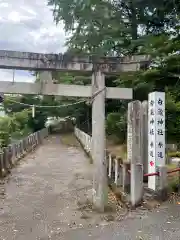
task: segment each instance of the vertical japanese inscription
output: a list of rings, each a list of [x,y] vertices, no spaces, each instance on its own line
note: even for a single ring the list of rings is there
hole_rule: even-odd
[[[159,93],[161,94],[157,96],[157,101],[156,124],[157,128],[156,147],[157,155],[156,153],[157,161],[157,165],[165,165],[165,98],[164,93]]]
[[[127,157],[129,162],[133,161],[132,160],[132,103],[129,103],[128,106],[128,113],[127,120],[128,118],[127,129]]]
[[[149,101],[148,107],[149,111],[148,122],[149,120],[148,127],[148,133],[149,137],[148,146],[148,153],[149,163],[151,167],[151,169],[153,168],[154,170],[155,160],[155,150],[154,146],[155,138],[155,100],[154,98],[150,98]]]
[[[148,107],[148,172],[151,173],[156,172],[156,170],[157,166],[161,165],[165,165],[165,93],[161,92],[154,92],[149,94]],[[155,178],[154,176],[149,178],[148,184],[149,188],[153,189],[154,191],[156,188],[156,176]]]

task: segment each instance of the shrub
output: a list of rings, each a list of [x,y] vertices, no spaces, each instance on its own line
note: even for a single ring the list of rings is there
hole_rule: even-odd
[[[125,115],[123,115],[120,113],[112,113],[108,114],[106,122],[106,130],[108,135],[113,135],[117,137],[120,141],[122,143],[124,143],[126,139],[127,126],[126,119]]]
[[[9,116],[0,117],[0,148],[6,147],[11,141],[11,137],[13,133],[18,132],[23,135],[24,129],[27,129],[28,119],[28,112],[29,111],[25,110],[24,111],[12,114],[13,115]]]
[[[177,152],[170,152],[168,153],[168,157],[172,157],[171,158],[175,157],[179,157],[180,159],[180,151],[175,151]]]

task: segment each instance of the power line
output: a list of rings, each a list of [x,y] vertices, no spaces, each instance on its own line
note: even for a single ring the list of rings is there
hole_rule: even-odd
[[[43,108],[56,108],[67,107],[75,105],[82,103],[84,103],[88,101],[86,100],[82,100],[74,103],[61,105],[41,105],[29,104],[20,102],[13,100],[10,99],[9,101],[11,102],[25,106],[33,107],[38,108],[38,107]],[[91,98],[91,103],[90,101],[91,105],[96,96],[98,96],[101,92],[106,90],[106,87],[104,87],[104,88],[94,93],[94,94]]]
[[[12,100],[8,100],[11,102],[25,106],[33,107],[38,108],[56,108],[67,107],[75,105],[86,102],[86,100],[82,100],[74,103],[61,105],[41,105],[29,104],[16,101]]]

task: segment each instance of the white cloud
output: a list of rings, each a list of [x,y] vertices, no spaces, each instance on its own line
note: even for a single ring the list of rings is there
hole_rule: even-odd
[[[35,80],[35,78],[30,72],[18,70],[14,71],[14,72],[13,74],[13,70],[6,70],[2,69],[0,72],[0,81],[10,81],[14,82],[12,81],[21,82],[34,82]]]
[[[66,51],[64,45],[66,37],[65,33],[63,29],[63,24],[55,25],[53,18],[52,13],[50,9],[47,5],[47,0],[18,0],[18,5],[16,0],[0,0],[0,14],[1,12],[0,21],[0,49],[7,50],[25,51],[29,52],[52,53],[58,53]],[[28,76],[21,73],[21,74],[17,71],[15,75],[15,81],[32,81],[32,76]],[[0,70],[0,78],[5,81],[11,78],[12,71],[6,70]]]

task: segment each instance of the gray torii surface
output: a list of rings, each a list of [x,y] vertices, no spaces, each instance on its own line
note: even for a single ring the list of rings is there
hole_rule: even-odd
[[[136,71],[140,69],[142,65],[149,63],[150,57],[145,55],[141,55],[124,57],[102,57],[97,60],[90,56],[77,56],[70,54],[47,54],[26,52],[10,51],[4,50],[0,50],[0,68],[15,69],[47,71],[49,70],[68,71],[92,72],[93,68],[93,64],[100,64],[102,72],[109,73],[125,72],[130,71]]]
[[[71,85],[63,84],[53,84],[52,82],[46,83],[34,83],[16,82],[4,81],[0,81],[0,92],[6,93],[17,94],[22,94],[43,95],[53,95],[58,96],[79,97],[91,97],[92,95],[92,89],[91,85],[87,86],[76,85],[72,84]],[[117,99],[121,96],[121,99],[129,99],[129,96],[132,96],[132,89],[128,88],[120,88],[110,87],[106,89],[106,98]]]
[[[117,57],[102,57],[96,60],[89,56],[83,57],[76,56],[68,54],[46,54],[38,53],[22,52],[14,51],[0,50],[0,68],[15,69],[31,70],[44,71],[51,71],[55,70],[68,72],[71,71],[89,72],[92,73],[94,65],[99,65],[102,72],[106,74],[111,74],[115,73],[122,72],[136,71],[140,69],[142,65],[146,65],[150,60],[149,56],[141,55],[115,58]],[[25,94],[33,94],[52,95],[61,96],[84,97],[91,97],[92,93],[92,89],[91,86],[70,85],[60,84],[52,84],[51,77],[48,73],[42,76],[43,82],[38,83],[10,82],[4,81],[0,81],[0,91],[4,93]],[[121,96],[121,99],[129,99],[129,97],[132,93],[132,89],[122,88],[106,88],[106,98],[117,99]]]

